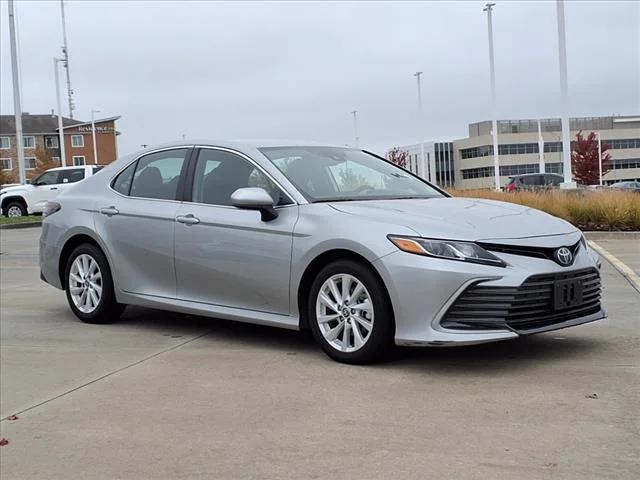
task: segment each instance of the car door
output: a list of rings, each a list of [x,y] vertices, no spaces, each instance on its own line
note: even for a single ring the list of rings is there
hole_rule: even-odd
[[[240,308],[285,315],[289,314],[289,285],[293,228],[298,216],[298,208],[278,186],[254,163],[246,157],[225,149],[203,148],[197,154],[185,194],[188,200],[179,207],[175,233],[175,262],[178,296],[182,300]],[[232,207],[230,197],[234,190],[248,186],[265,188],[273,198],[279,198],[278,218],[262,222],[260,212]]]
[[[175,218],[180,205],[179,198],[186,170],[186,158],[190,149],[178,148],[150,153],[141,157],[124,169],[115,177],[107,194],[98,198],[97,211],[95,221],[97,232],[105,242],[110,253],[116,284],[124,292],[172,298],[176,297],[176,285],[173,253],[174,243]]]
[[[32,182],[33,188],[31,195],[32,210],[40,212],[42,210],[47,201],[53,200],[58,194],[60,187],[59,174],[60,176],[60,170],[50,170],[43,173]]]

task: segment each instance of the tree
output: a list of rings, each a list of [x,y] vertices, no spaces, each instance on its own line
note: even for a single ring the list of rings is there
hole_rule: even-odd
[[[54,160],[51,150],[38,146],[35,151],[36,163],[35,169],[27,171],[27,175],[30,180],[38,176],[47,170],[61,166],[57,160]]]
[[[387,160],[402,168],[407,168],[409,156],[408,152],[399,148],[401,147],[395,147],[388,151],[386,156]]]
[[[574,177],[578,184],[591,185],[599,184],[600,173],[599,168],[598,142],[596,134],[592,131],[585,139],[581,131],[576,134],[576,139],[572,144],[572,168]],[[608,147],[605,142],[601,142],[602,150],[602,174],[603,176],[612,169],[613,162],[608,152]]]
[[[14,170],[6,170],[0,169],[0,186],[8,184],[17,183],[18,179],[16,174]]]

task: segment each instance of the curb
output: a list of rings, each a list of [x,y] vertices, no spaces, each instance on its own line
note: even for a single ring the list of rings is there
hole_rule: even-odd
[[[8,224],[4,225],[0,225],[0,230],[1,230],[8,229],[6,230],[15,229],[32,228],[36,227],[40,227],[42,226],[42,222],[24,222],[26,223]]]
[[[639,294],[640,292],[640,277],[630,268],[616,257],[594,241],[590,239],[588,242],[589,246],[608,261],[628,282]]]

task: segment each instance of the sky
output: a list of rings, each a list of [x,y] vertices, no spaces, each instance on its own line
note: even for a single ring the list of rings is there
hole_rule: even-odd
[[[426,140],[449,140],[468,136],[468,123],[491,119],[487,24],[482,1],[264,2],[65,0],[71,81],[75,92],[76,118],[87,121],[93,108],[102,110],[97,116],[122,116],[118,123],[120,155],[137,150],[140,146],[185,138],[238,139],[261,138],[291,138],[339,144],[354,144],[353,110],[357,110],[360,146],[383,154],[390,147]],[[565,1],[570,116],[587,116],[640,114],[640,1]],[[560,117],[560,95],[555,1],[498,1],[493,13],[498,117],[502,119]],[[56,106],[52,58],[61,54],[62,36],[59,1],[17,0],[23,112],[48,113]],[[7,0],[0,0],[0,113],[13,114]],[[417,105],[416,71],[422,71],[423,113],[422,121]],[[67,117],[66,99],[62,110]]]

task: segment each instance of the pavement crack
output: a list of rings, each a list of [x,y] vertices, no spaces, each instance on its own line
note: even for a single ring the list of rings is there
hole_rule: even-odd
[[[209,335],[214,330],[210,328],[210,330],[172,346],[155,353],[105,374],[99,377],[77,386],[62,393],[31,406],[15,412],[1,419],[0,422],[8,421],[9,417],[20,415],[35,409],[91,385],[107,378],[111,376],[136,366],[154,358],[179,348],[194,341]]]

